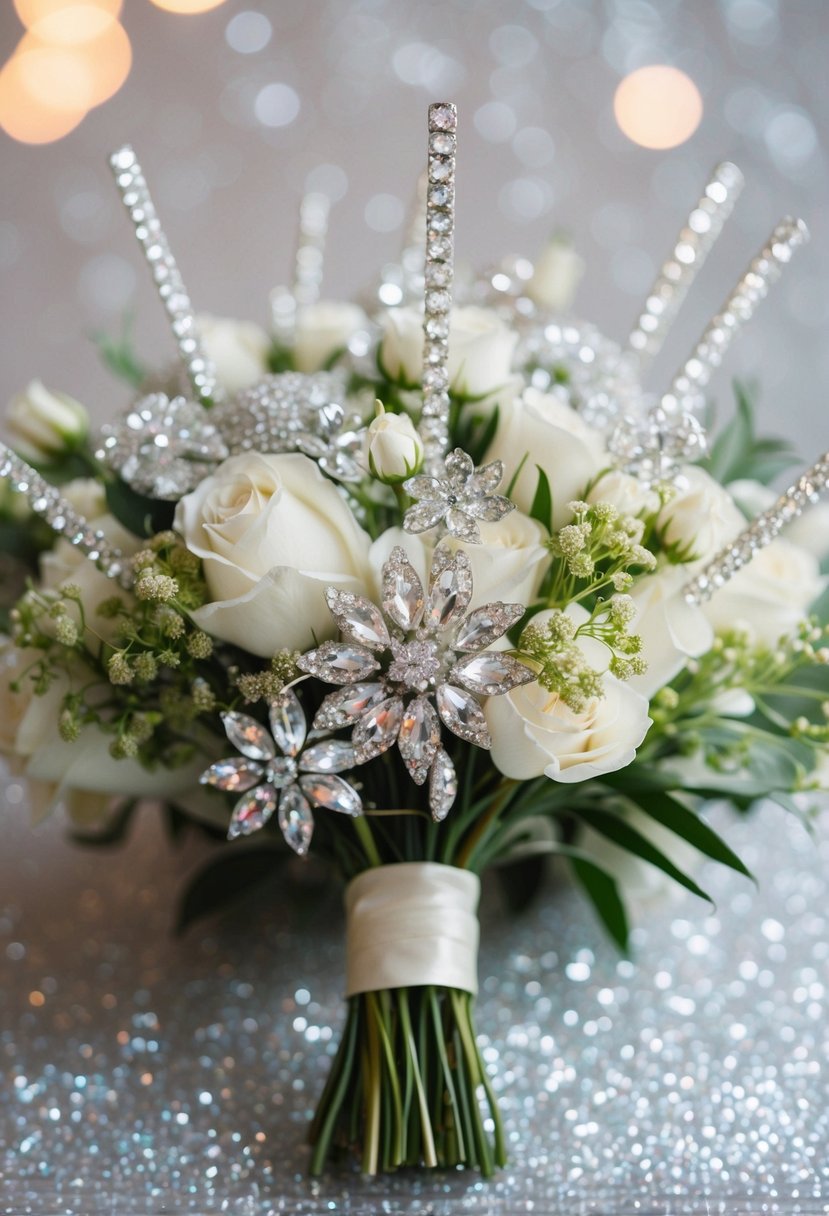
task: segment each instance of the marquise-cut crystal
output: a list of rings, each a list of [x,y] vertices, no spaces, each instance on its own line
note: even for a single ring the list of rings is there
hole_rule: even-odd
[[[268,761],[276,755],[275,746],[267,730],[256,719],[238,712],[232,711],[224,713],[222,717],[228,739],[244,756],[256,761]]]
[[[351,684],[361,680],[379,669],[380,664],[370,652],[355,644],[349,642],[341,643],[328,642],[300,657],[297,664],[300,669],[328,682],[338,684]]]
[[[400,728],[398,743],[400,752],[413,779],[419,785],[423,784],[426,780],[440,741],[440,728],[437,714],[427,697],[419,697],[411,701],[406,708]]]
[[[458,786],[455,768],[448,754],[443,748],[439,748],[432,764],[429,776],[429,796],[430,808],[435,821],[441,821],[446,817],[456,798]]]
[[[262,828],[276,810],[278,794],[270,784],[263,784],[243,795],[235,805],[228,830],[228,839],[234,839],[240,836],[245,836]]]
[[[383,607],[392,621],[405,631],[413,630],[420,624],[424,607],[424,590],[420,579],[401,546],[396,546],[383,567]]]
[[[368,712],[359,720],[355,726],[352,738],[358,763],[364,763],[388,750],[396,741],[403,717],[403,701],[398,697],[390,697]]]
[[[501,637],[522,618],[526,610],[521,604],[495,602],[485,605],[475,610],[462,622],[454,643],[455,649],[463,651],[479,651],[490,645]]]
[[[326,809],[354,816],[361,814],[362,806],[360,797],[351,785],[338,776],[329,774],[314,774],[300,776],[299,784],[306,797],[313,805]]]
[[[356,762],[353,745],[345,740],[326,740],[315,744],[305,750],[300,759],[299,766],[300,771],[314,773],[338,773],[354,767]]]
[[[291,689],[286,689],[271,700],[269,714],[272,734],[280,751],[289,756],[297,756],[305,740],[306,732],[305,716],[295,692]]]
[[[378,608],[365,598],[334,588],[327,588],[326,595],[328,606],[343,635],[361,646],[365,646],[373,650],[384,650],[389,644],[389,634],[381,613]]]
[[[424,622],[429,631],[444,630],[465,612],[471,598],[473,585],[470,561],[462,551],[451,555],[445,548],[438,548],[434,554],[429,593]]]
[[[261,764],[242,757],[230,757],[218,761],[211,765],[199,778],[201,784],[210,785],[223,791],[241,793],[253,787],[262,780],[264,770]]]
[[[510,655],[495,651],[486,651],[463,659],[453,670],[452,675],[467,689],[474,693],[486,696],[498,695],[534,680],[534,674],[526,665]]]
[[[338,689],[325,697],[314,719],[313,725],[315,730],[336,730],[353,723],[366,712],[384,700],[387,695],[385,687],[381,682],[368,682],[352,685]]]
[[[297,785],[293,785],[283,791],[280,799],[278,819],[280,828],[287,843],[299,856],[307,855],[313,832],[313,817],[309,803]]]
[[[437,690],[437,708],[443,722],[450,730],[461,738],[477,746],[488,749],[491,747],[491,740],[484,715],[480,706],[471,694],[462,689],[450,684],[442,684]]]

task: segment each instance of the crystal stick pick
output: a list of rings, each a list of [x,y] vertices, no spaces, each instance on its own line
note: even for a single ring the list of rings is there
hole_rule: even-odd
[[[329,197],[321,192],[308,192],[303,197],[300,204],[297,243],[292,287],[278,286],[273,289],[270,296],[273,329],[278,345],[287,348],[293,346],[295,339],[297,309],[314,303],[319,299],[324,267],[324,255],[330,208]]]
[[[430,104],[428,115],[428,185],[426,199],[426,241],[424,310],[423,406],[420,430],[424,445],[424,466],[427,473],[440,474],[449,441],[449,378],[448,364],[450,313],[452,302],[454,229],[454,188],[456,151],[457,107],[450,103]]]
[[[162,228],[141,167],[131,146],[125,145],[110,156],[110,164],[118,189],[151,272],[160,297],[167,313],[179,353],[196,396],[203,404],[208,406],[221,400],[224,395],[218,380],[216,371],[203,346],[190,299]]]
[[[120,551],[110,545],[102,532],[75,510],[71,503],[60,494],[59,490],[45,479],[15,452],[0,442],[0,480],[7,479],[13,490],[21,494],[34,514],[43,519],[57,535],[67,540],[89,559],[108,577],[128,587],[132,584],[131,572]]]
[[[418,179],[415,196],[407,223],[405,239],[397,260],[384,266],[377,294],[380,304],[385,306],[406,305],[418,302],[423,297],[424,277],[427,196],[429,185],[428,171],[424,170]]]
[[[723,586],[759,552],[775,539],[786,525],[800,515],[809,504],[814,502],[829,489],[829,451],[817,460],[794,484],[790,486],[772,506],[758,516],[685,586],[685,596],[689,603],[698,604],[706,601]]]
[[[703,193],[680,232],[669,258],[664,262],[644,304],[642,312],[628,340],[629,347],[636,355],[641,374],[660,349],[673,319],[732,211],[744,184],[744,178],[737,166],[729,162],[723,162],[715,167]]]
[[[802,220],[787,217],[776,226],[766,244],[753,260],[719,312],[709,323],[691,354],[674,378],[670,388],[660,402],[667,414],[700,411],[704,403],[703,391],[714,369],[718,367],[737,333],[748,322],[797,249],[809,240],[808,228]]]

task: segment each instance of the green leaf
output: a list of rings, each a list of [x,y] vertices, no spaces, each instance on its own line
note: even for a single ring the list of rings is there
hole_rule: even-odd
[[[757,882],[753,875],[739,858],[712,828],[695,813],[676,798],[667,794],[655,793],[650,795],[642,794],[636,798],[636,804],[643,812],[669,830],[681,837],[703,854]]]
[[[258,842],[250,847],[235,845],[231,848],[222,848],[219,855],[207,863],[195,876],[188,886],[178,908],[175,930],[179,935],[196,921],[238,900],[250,891],[266,881],[273,881],[278,870],[288,859],[288,851]]]
[[[548,531],[552,531],[552,517],[553,509],[552,496],[548,477],[541,467],[536,465],[538,476],[537,485],[529,515],[544,526]]]
[[[135,388],[139,387],[148,375],[134,352],[132,337],[132,315],[128,310],[123,317],[120,336],[112,336],[101,331],[93,334],[92,339],[97,345],[101,359],[109,371]]]
[[[753,480],[768,484],[795,462],[795,452],[788,440],[771,437],[758,437],[755,431],[754,408],[751,398],[745,386],[735,381],[734,388],[737,406],[735,416],[717,438],[703,467],[722,484],[744,479]]]
[[[598,809],[592,809],[581,817],[583,822],[616,844],[660,869],[680,885],[707,902],[713,904],[711,898],[688,876],[676,867],[670,859],[631,826],[620,816],[612,812]]]
[[[172,527],[175,506],[173,502],[154,499],[139,495],[120,479],[106,483],[106,498],[110,511],[120,523],[135,535],[141,537],[148,537]]]
[[[629,926],[625,906],[620,896],[617,884],[613,878],[593,862],[585,857],[571,856],[568,862],[575,876],[593,905],[598,916],[613,939],[622,951],[627,951],[629,942]]]

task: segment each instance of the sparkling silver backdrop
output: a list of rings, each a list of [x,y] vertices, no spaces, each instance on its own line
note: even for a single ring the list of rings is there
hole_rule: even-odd
[[[38,148],[21,146],[1,135],[3,185],[0,236],[4,354],[0,387],[7,396],[35,375],[80,397],[101,418],[124,394],[100,367],[86,334],[116,327],[125,308],[135,308],[137,344],[146,359],[164,360],[172,351],[163,318],[109,178],[105,154],[127,140],[136,146],[197,309],[266,320],[267,290],[289,272],[299,195],[310,183],[335,197],[325,294],[351,293],[370,280],[377,265],[398,248],[415,181],[424,159],[426,105],[437,97],[458,100],[462,126],[458,190],[459,256],[478,263],[510,251],[533,252],[553,228],[568,229],[589,263],[576,310],[622,339],[661,260],[715,162],[728,156],[743,168],[748,182],[738,208],[654,371],[654,386],[664,383],[779,216],[792,211],[807,219],[814,238],[715,377],[712,390],[725,400],[731,375],[756,376],[763,386],[765,420],[796,436],[806,456],[824,445],[829,431],[824,391],[829,375],[829,224],[825,130],[829,109],[829,8],[819,0],[606,0],[455,0],[414,4],[401,0],[230,0],[210,13],[189,17],[164,13],[145,0],[127,0],[122,17],[133,44],[134,67],[123,91],[60,143]],[[668,152],[642,150],[620,133],[611,112],[614,89],[624,73],[652,61],[674,63],[697,81],[705,106],[702,124],[687,144]],[[10,53],[21,31],[9,2],[0,15],[0,49]]]

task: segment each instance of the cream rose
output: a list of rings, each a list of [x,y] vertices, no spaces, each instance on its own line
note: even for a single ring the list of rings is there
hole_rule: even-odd
[[[622,514],[628,516],[653,515],[659,510],[660,502],[659,495],[632,475],[616,469],[609,469],[600,476],[587,496],[587,501],[592,504],[604,501],[615,507]]]
[[[702,559],[709,559],[746,526],[745,517],[727,490],[701,468],[690,466],[683,469],[678,492],[664,507],[660,520],[663,539],[666,545],[674,547],[684,555]]]
[[[188,548],[202,560],[211,601],[192,614],[199,626],[213,636],[238,645],[259,656],[270,656],[282,647],[302,650],[333,634],[334,626],[323,595],[328,584],[361,593],[367,585],[369,539],[332,483],[325,479],[314,462],[300,454],[266,455],[249,454],[232,457],[177,504],[175,526]]]
[[[501,460],[505,467],[504,487],[509,485],[518,474],[509,496],[523,512],[529,513],[538,483],[537,465],[547,474],[553,498],[553,525],[558,528],[570,520],[567,503],[582,497],[588,485],[606,463],[605,453],[598,437],[570,407],[550,395],[529,387],[499,421],[497,432],[484,461]]]
[[[48,460],[64,450],[77,448],[89,431],[89,416],[84,406],[67,394],[47,389],[39,380],[33,380],[24,391],[14,396],[9,403],[6,420],[11,446],[26,459],[37,461]]]
[[[642,656],[647,664],[647,672],[628,681],[630,686],[649,698],[672,680],[684,666],[689,657],[698,657],[709,650],[714,640],[714,631],[702,608],[686,603],[683,590],[688,578],[687,570],[680,566],[668,566],[654,574],[637,580],[630,593],[636,608],[636,615],[631,625],[631,631],[640,635],[643,642]]]
[[[515,689],[503,696],[489,698],[485,705],[485,713],[493,741],[492,758],[497,768],[507,777],[524,781],[544,774],[554,781],[569,783],[581,782],[625,767],[631,763],[650,726],[647,699],[610,675],[604,675],[605,696],[594,700],[586,711],[577,714],[536,682]]]
[[[492,311],[474,306],[452,309],[450,316],[448,375],[451,388],[459,395],[476,398],[485,396],[499,388],[510,378],[512,358],[518,336]],[[423,312],[411,307],[400,307],[387,311],[382,317],[383,335],[380,348],[380,362],[390,378],[412,385],[420,383],[423,370]]]
[[[383,483],[391,485],[399,484],[419,471],[423,462],[424,452],[422,440],[411,419],[407,414],[386,413],[379,400],[377,404],[378,412],[367,429],[365,444],[365,459],[372,475]]]
[[[321,301],[298,308],[296,318],[293,354],[296,369],[304,373],[312,373],[325,367],[331,358],[346,347],[354,334],[368,326],[368,320],[363,310],[358,306],[349,302],[329,301]]]
[[[515,602],[529,605],[534,601],[550,560],[550,554],[544,543],[549,535],[541,525],[516,509],[497,523],[480,523],[482,544],[467,544],[448,537],[444,543],[453,549],[463,549],[470,561],[473,579],[472,608],[496,601]]]
[[[197,329],[202,339],[207,356],[214,364],[219,381],[228,393],[234,394],[248,387],[263,377],[267,371],[267,361],[270,343],[267,333],[256,323],[202,314],[197,317]]]
[[[820,575],[819,563],[811,553],[787,540],[777,539],[756,554],[753,560],[721,589],[717,591],[703,609],[707,618],[718,632],[740,625],[746,628],[757,642],[772,645],[783,635],[795,631],[826,586],[827,580]]]
[[[557,314],[569,312],[577,288],[584,274],[585,263],[567,240],[558,237],[550,240],[542,251],[534,266],[534,272],[527,286],[527,294],[539,307]]]

